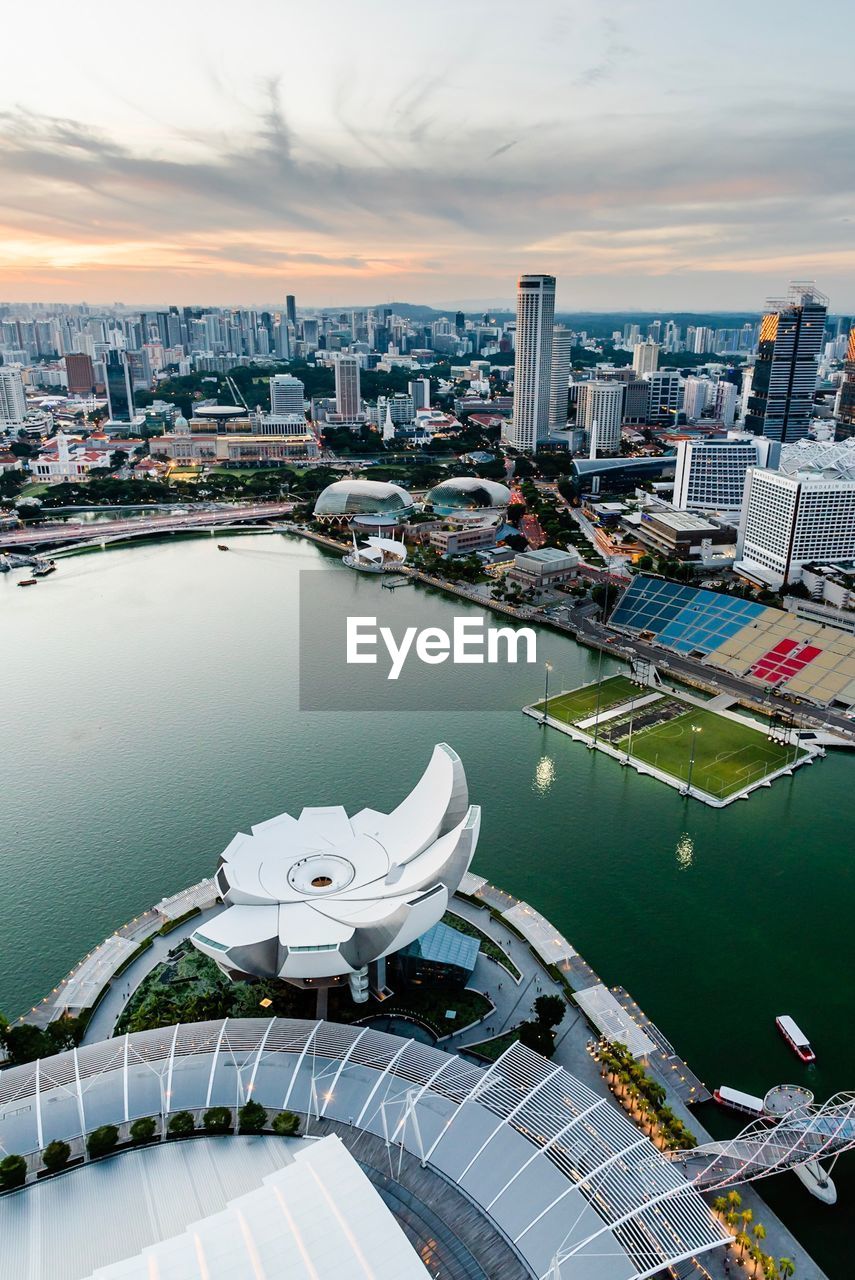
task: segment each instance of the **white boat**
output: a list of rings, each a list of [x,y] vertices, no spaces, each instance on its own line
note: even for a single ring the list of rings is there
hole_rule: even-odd
[[[760,1118],[765,1114],[764,1101],[760,1098],[730,1087],[722,1085],[714,1091],[714,1098],[719,1104],[748,1115],[754,1118]]]
[[[806,1063],[814,1062],[816,1057],[808,1039],[795,1022],[789,1015],[779,1015],[776,1019],[776,1024],[783,1037],[801,1060]]]
[[[816,1198],[829,1205],[835,1204],[837,1200],[837,1190],[831,1178],[817,1161],[810,1161],[794,1166],[793,1171],[801,1182]]]

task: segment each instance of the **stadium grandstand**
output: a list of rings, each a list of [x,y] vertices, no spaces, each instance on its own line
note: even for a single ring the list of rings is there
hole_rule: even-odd
[[[850,707],[855,703],[855,637],[850,633],[753,602],[644,575],[635,577],[618,601],[609,621],[611,626],[652,640],[678,653],[705,659],[712,665],[766,687],[780,688],[823,705]]]

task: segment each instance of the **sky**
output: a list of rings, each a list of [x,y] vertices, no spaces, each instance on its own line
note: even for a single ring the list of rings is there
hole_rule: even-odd
[[[855,312],[855,146],[853,140],[855,3],[843,0],[808,6],[803,0],[721,0],[715,5],[654,0],[435,0],[420,6],[393,0],[151,0],[131,12],[111,0],[43,0],[37,5],[12,5],[3,17],[4,72],[0,87],[0,300],[148,304],[279,304],[287,291],[304,306],[369,305],[391,300],[478,308],[511,302],[518,272],[555,273],[559,309],[758,310],[791,279],[816,279],[836,311]]]

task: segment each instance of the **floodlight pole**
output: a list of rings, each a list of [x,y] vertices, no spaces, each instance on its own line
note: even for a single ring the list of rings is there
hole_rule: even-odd
[[[691,730],[692,735],[690,757],[687,783],[685,792],[686,796],[690,794],[691,786],[695,757],[696,737],[701,731],[700,727],[692,725]]]
[[[630,760],[634,720],[634,713],[635,693],[633,692],[630,704],[630,718],[628,739],[625,757],[624,764],[628,764]]]
[[[544,714],[540,724],[546,725],[548,714],[549,678],[549,674],[552,669],[551,664],[547,661],[545,664],[545,680],[544,703]]]

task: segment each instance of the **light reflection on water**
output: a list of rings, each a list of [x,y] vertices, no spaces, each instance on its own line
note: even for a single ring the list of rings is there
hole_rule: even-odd
[[[678,869],[683,870],[690,870],[694,863],[694,843],[692,839],[685,831],[681,836],[677,843],[676,850],[676,860]]]
[[[555,763],[551,757],[545,755],[540,758],[536,765],[532,788],[537,794],[542,795],[548,794],[555,779]]]

